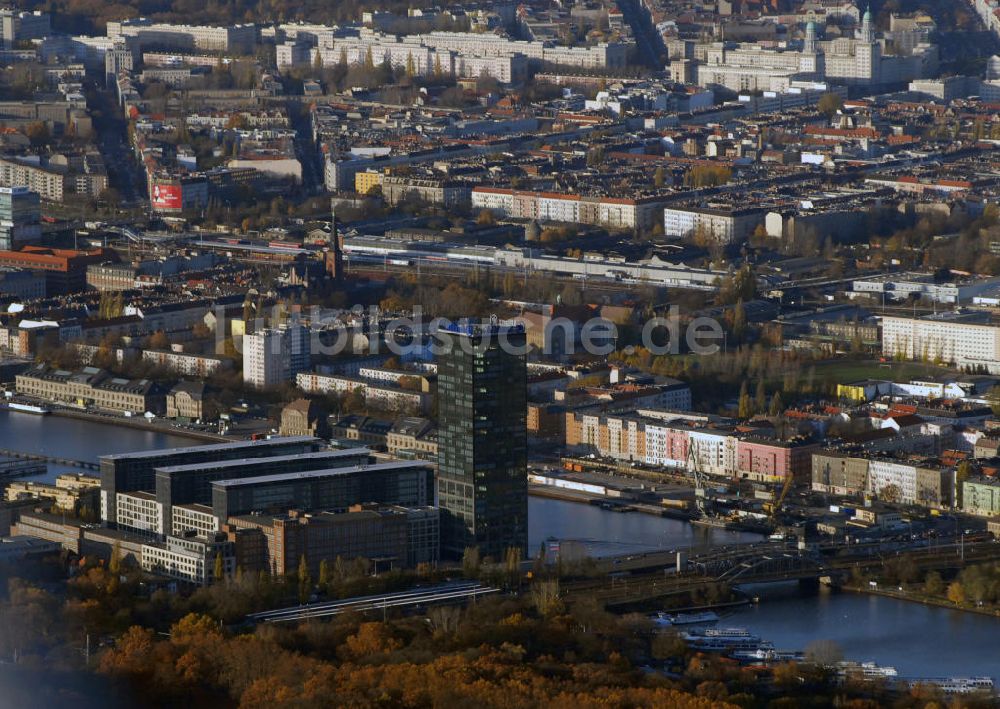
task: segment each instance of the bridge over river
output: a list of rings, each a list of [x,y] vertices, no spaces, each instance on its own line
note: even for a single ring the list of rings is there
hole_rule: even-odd
[[[689,556],[684,552],[661,552],[602,560],[600,566],[602,576],[563,583],[563,589],[570,595],[583,594],[593,597],[609,608],[639,607],[671,595],[686,594],[712,584],[738,585],[828,579],[834,583],[845,580],[856,568],[861,570],[877,568],[905,555],[921,570],[960,568],[968,564],[1000,560],[1000,543],[988,540],[955,538],[931,545],[924,541],[917,544],[827,544],[799,546],[782,542],[769,542],[722,549]]]
[[[19,461],[32,462],[43,465],[49,463],[78,468],[90,471],[99,471],[99,463],[92,461],[86,461],[59,457],[42,454],[0,448],[0,458],[9,458]],[[44,466],[39,472],[45,473]]]

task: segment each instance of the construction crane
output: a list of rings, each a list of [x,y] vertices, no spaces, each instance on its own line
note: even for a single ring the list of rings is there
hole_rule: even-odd
[[[687,468],[694,478],[695,488],[695,504],[700,514],[705,515],[705,505],[706,493],[700,469],[700,459],[697,441],[689,440],[687,454]]]
[[[784,483],[778,497],[769,507],[765,504],[765,509],[769,512],[769,517],[773,520],[781,508],[786,498],[792,487],[794,479],[790,472],[785,477]]]

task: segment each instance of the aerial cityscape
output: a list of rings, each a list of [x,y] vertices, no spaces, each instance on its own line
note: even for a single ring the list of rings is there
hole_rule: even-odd
[[[0,708],[641,707],[829,707],[922,709],[1000,707],[1000,0],[481,0],[445,5],[386,0],[8,0],[0,23]]]

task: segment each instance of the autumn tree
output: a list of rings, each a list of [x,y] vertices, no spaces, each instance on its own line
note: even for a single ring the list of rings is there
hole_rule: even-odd
[[[843,108],[843,99],[839,94],[828,92],[821,96],[817,103],[817,110],[829,118]]]
[[[738,398],[738,417],[745,420],[751,417],[753,413],[752,403],[748,393],[746,381],[745,379],[741,385]]]
[[[966,604],[966,595],[962,584],[958,581],[954,581],[947,587],[947,599],[958,606]]]
[[[308,601],[312,590],[312,583],[309,568],[305,554],[300,557],[300,560],[297,572],[299,602],[303,604]]]

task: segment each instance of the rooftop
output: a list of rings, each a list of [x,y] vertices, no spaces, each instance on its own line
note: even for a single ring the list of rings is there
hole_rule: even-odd
[[[140,451],[130,453],[112,454],[101,456],[101,461],[136,460],[203,451],[203,452],[233,450],[241,448],[261,448],[298,443],[319,443],[319,439],[309,436],[289,436],[287,437],[274,437],[266,440],[250,441],[238,441],[196,446]]]
[[[426,462],[416,462],[394,461],[393,462],[311,471],[281,474],[267,475],[238,479],[231,479],[212,482],[213,487],[231,488],[242,486],[250,486],[273,483],[302,481],[349,475],[361,472],[377,472],[389,470],[422,469],[430,469],[430,464]]]

